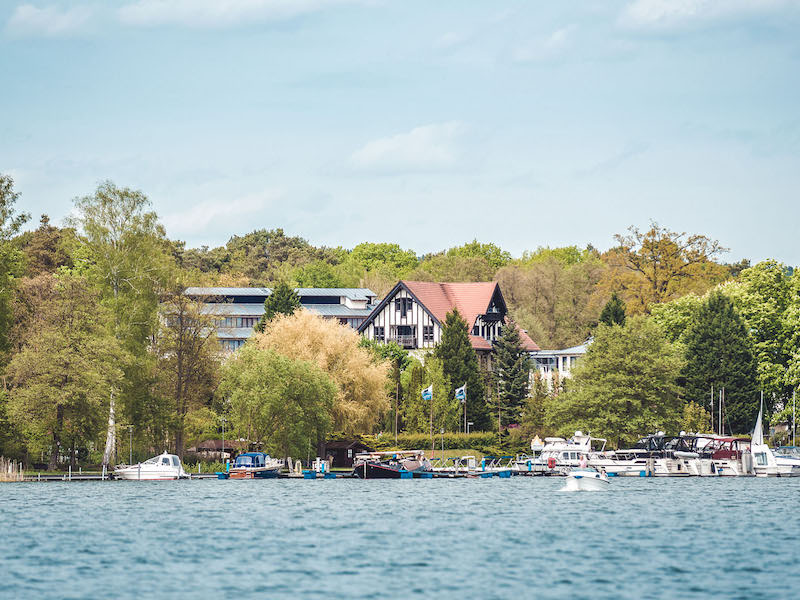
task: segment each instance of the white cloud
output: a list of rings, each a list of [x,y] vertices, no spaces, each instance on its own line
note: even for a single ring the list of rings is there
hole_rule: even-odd
[[[532,62],[551,59],[562,54],[571,46],[574,33],[577,29],[577,25],[571,24],[553,32],[548,36],[530,41],[517,47],[513,53],[513,59],[518,62]]]
[[[41,8],[36,7],[30,4],[22,4],[15,9],[6,25],[6,31],[12,35],[29,36],[39,36],[54,37],[71,35],[83,31],[93,14],[92,10],[87,7],[73,7],[62,10],[54,6],[48,6]]]
[[[216,28],[261,22],[282,21],[318,11],[337,4],[341,4],[343,0],[137,0],[118,9],[118,19],[127,24],[137,26],[177,25],[200,28]]]
[[[258,214],[266,208],[275,204],[282,199],[283,194],[276,191],[266,191],[261,193],[247,195],[237,198],[220,200],[215,198],[195,204],[186,210],[165,215],[163,221],[170,235],[174,237],[191,237],[207,231],[212,224],[216,228],[234,227],[245,228],[250,226],[253,216]]]
[[[709,22],[755,16],[773,13],[790,8],[800,8],[800,1],[796,0],[635,0],[626,6],[619,18],[620,25],[633,29],[658,30],[681,28],[700,22]]]
[[[383,173],[396,173],[414,171],[435,171],[456,167],[461,154],[458,142],[465,130],[465,126],[457,121],[420,126],[406,132],[370,141],[351,155],[351,163],[359,169]]]

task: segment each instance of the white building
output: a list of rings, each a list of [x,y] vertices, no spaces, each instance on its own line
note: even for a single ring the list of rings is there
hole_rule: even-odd
[[[552,386],[554,374],[557,373],[559,379],[567,378],[571,377],[572,370],[585,353],[592,340],[590,339],[580,345],[561,350],[539,350],[531,352],[532,366],[538,370],[543,380],[547,382],[548,386]]]
[[[264,302],[273,291],[269,288],[199,287],[190,287],[185,290],[186,295],[196,298],[205,304],[207,312],[215,317],[216,331],[217,337],[224,349],[230,351],[238,349],[250,337],[264,312]],[[299,297],[302,307],[326,318],[336,319],[341,323],[357,329],[372,311],[377,300],[377,295],[369,289],[361,288],[299,288],[295,289]]]

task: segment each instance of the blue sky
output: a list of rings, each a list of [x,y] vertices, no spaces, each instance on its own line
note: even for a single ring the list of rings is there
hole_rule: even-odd
[[[14,176],[24,210],[61,220],[70,212],[73,197],[89,193],[104,179],[143,190],[149,196],[171,235],[193,246],[223,244],[231,235],[276,226],[320,244],[350,247],[362,241],[393,241],[422,253],[472,240],[492,241],[516,254],[538,247],[590,243],[605,250],[629,224],[645,228],[652,219],[672,229],[710,235],[732,250],[724,260],[776,258],[800,266],[798,234],[800,167],[800,0],[635,0],[611,2],[512,2],[336,0],[127,0],[116,2],[1,1],[0,17],[0,171]]]

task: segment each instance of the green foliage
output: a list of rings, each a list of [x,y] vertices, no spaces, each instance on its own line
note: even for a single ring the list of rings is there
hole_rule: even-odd
[[[50,456],[50,468],[55,468],[59,454],[67,454],[67,450],[93,441],[102,430],[104,410],[112,389],[120,383],[124,374],[119,366],[126,361],[122,347],[106,326],[108,316],[99,304],[97,295],[82,278],[63,277],[56,284],[55,302],[38,307],[44,314],[36,330],[30,331],[28,339],[20,352],[15,355],[7,370],[13,384],[8,407],[11,418],[28,439],[29,450],[45,452]]]
[[[548,401],[552,396],[547,383],[542,377],[538,370],[534,373],[533,382],[529,396],[524,400],[520,425],[520,429],[530,437],[543,434],[546,426],[546,407]]]
[[[413,432],[427,432],[430,436],[431,424],[434,432],[438,432],[442,427],[447,431],[457,431],[460,421],[460,403],[454,399],[451,382],[444,372],[442,362],[434,356],[427,355],[424,366],[417,362],[412,365],[410,376],[407,380],[402,411],[406,431]],[[433,386],[432,401],[422,399],[421,392],[429,386]]]
[[[635,442],[640,436],[659,430],[670,432],[678,429],[683,409],[683,402],[677,382],[683,362],[678,349],[666,339],[658,326],[647,319],[640,316],[627,319],[625,326],[598,326],[593,343],[575,369],[567,391],[547,403],[548,425],[562,434],[569,434],[579,429],[619,444]]]
[[[548,262],[553,259],[565,266],[570,266],[585,262],[596,256],[596,252],[588,247],[582,250],[575,245],[557,248],[540,247],[534,252],[524,251],[520,262],[527,263]]]
[[[688,294],[680,298],[667,303],[655,305],[651,308],[651,317],[660,327],[670,341],[684,343],[702,304],[702,299],[695,294]]]
[[[225,364],[218,393],[229,405],[229,412],[235,435],[255,444],[262,444],[266,451],[277,456],[303,456],[325,438],[333,422],[333,406],[337,391],[335,383],[315,363],[291,359],[270,350],[262,350],[249,342]]]
[[[604,307],[600,315],[599,322],[609,326],[614,325],[624,325],[626,317],[625,314],[625,304],[619,297],[616,292],[613,292],[611,297]]]
[[[394,341],[384,342],[369,339],[365,337],[361,337],[359,341],[359,346],[370,350],[378,361],[383,361],[388,362],[400,371],[404,371],[411,363],[411,359],[408,352]]]
[[[691,329],[686,338],[686,364],[683,371],[686,383],[686,399],[704,406],[709,406],[711,386],[716,390],[725,389],[725,411],[728,423],[735,433],[747,432],[755,421],[758,410],[757,379],[756,364],[752,351],[752,344],[745,326],[729,298],[717,291],[710,294],[700,307]]]
[[[153,355],[147,351],[157,327],[158,292],[165,286],[170,270],[172,246],[166,240],[164,229],[155,213],[149,210],[150,202],[142,192],[128,188],[120,188],[108,181],[99,185],[94,194],[75,199],[75,216],[70,221],[83,237],[70,251],[75,267],[64,271],[82,274],[99,290],[101,303],[111,313],[110,330],[126,349],[130,362],[124,365],[125,376],[118,391],[128,423],[136,423],[138,430],[150,429],[158,433],[158,424],[151,420],[158,413],[156,400],[152,393],[155,367]],[[116,390],[109,403],[109,418],[104,463],[108,464],[115,444]]]
[[[15,204],[20,195],[13,188],[13,180],[8,176],[0,174],[0,364],[5,364],[10,346],[9,336],[13,321],[11,306],[12,297],[15,286],[15,279],[23,273],[24,267],[23,254],[12,244],[11,239],[30,217],[27,213],[16,213]]]
[[[786,384],[790,359],[797,347],[792,348],[791,339],[797,335],[791,323],[787,323],[786,318],[791,313],[790,308],[798,300],[791,295],[792,287],[785,266],[773,260],[767,260],[741,272],[738,281],[724,287],[724,293],[732,298],[738,312],[741,316],[753,342],[753,353],[757,360],[758,376],[758,383],[766,398],[771,400],[773,393],[779,398],[785,398],[792,393]]]
[[[710,413],[700,404],[689,401],[684,404],[683,413],[680,429],[685,432],[702,433],[706,433],[711,432],[710,419]]]
[[[500,414],[500,426],[520,422],[524,401],[528,394],[528,389],[530,373],[530,358],[528,352],[523,348],[518,328],[514,322],[510,320],[502,330],[493,347],[494,375],[497,382],[496,414]]]
[[[417,266],[418,259],[412,250],[402,250],[398,244],[388,243],[369,243],[365,242],[354,247],[348,259],[365,270],[377,270],[381,268],[388,268],[397,274],[399,278]]]
[[[470,342],[467,323],[456,308],[452,312],[448,313],[442,327],[441,341],[434,350],[434,356],[441,361],[444,375],[450,382],[447,398],[453,398],[456,387],[467,386],[467,408],[468,420],[473,421],[475,430],[481,431],[490,429],[492,425],[488,407],[485,398],[485,388],[476,353]]]
[[[297,292],[289,286],[285,281],[281,281],[273,290],[264,302],[265,312],[256,327],[257,331],[263,332],[267,323],[271,321],[278,315],[291,315],[302,306]]]
[[[32,277],[42,273],[53,273],[62,267],[71,268],[73,264],[68,250],[75,245],[75,232],[71,229],[61,229],[51,225],[48,215],[42,215],[38,229],[24,232],[15,238],[15,245],[23,252],[25,259],[25,272],[27,276]]]
[[[494,270],[506,265],[511,261],[511,256],[509,252],[503,250],[498,246],[492,243],[481,243],[474,239],[473,241],[457,247],[451,248],[447,250],[446,255],[452,257],[474,257],[484,259],[489,266]]]

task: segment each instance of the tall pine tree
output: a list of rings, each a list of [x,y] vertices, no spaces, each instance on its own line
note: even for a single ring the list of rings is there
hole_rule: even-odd
[[[725,428],[735,433],[743,433],[752,429],[757,415],[759,404],[757,385],[757,367],[748,333],[732,302],[728,297],[717,291],[712,293],[700,308],[693,326],[686,338],[686,364],[683,371],[686,383],[686,399],[707,407],[710,403],[711,386],[715,391],[715,407],[718,400],[718,390],[725,387]]]
[[[452,398],[456,388],[466,384],[467,402],[467,419],[473,422],[473,429],[486,431],[492,428],[490,415],[485,396],[485,389],[476,353],[470,342],[467,323],[456,308],[447,315],[445,321],[442,325],[442,334],[441,341],[434,350],[434,355],[442,361],[445,376],[449,379],[450,383],[448,397]]]
[[[514,322],[509,319],[507,325],[503,327],[500,335],[493,346],[494,370],[497,383],[498,404],[495,408],[498,412],[500,421],[499,426],[511,423],[519,423],[524,402],[528,394],[530,370],[530,358],[528,353],[522,346],[519,330]]]
[[[599,322],[608,325],[624,325],[626,317],[625,312],[625,304],[619,297],[616,292],[613,292],[611,297],[604,307],[600,315]]]
[[[302,306],[297,292],[282,280],[273,290],[264,303],[265,312],[256,327],[257,331],[263,332],[267,323],[273,319],[278,315],[291,315]]]

